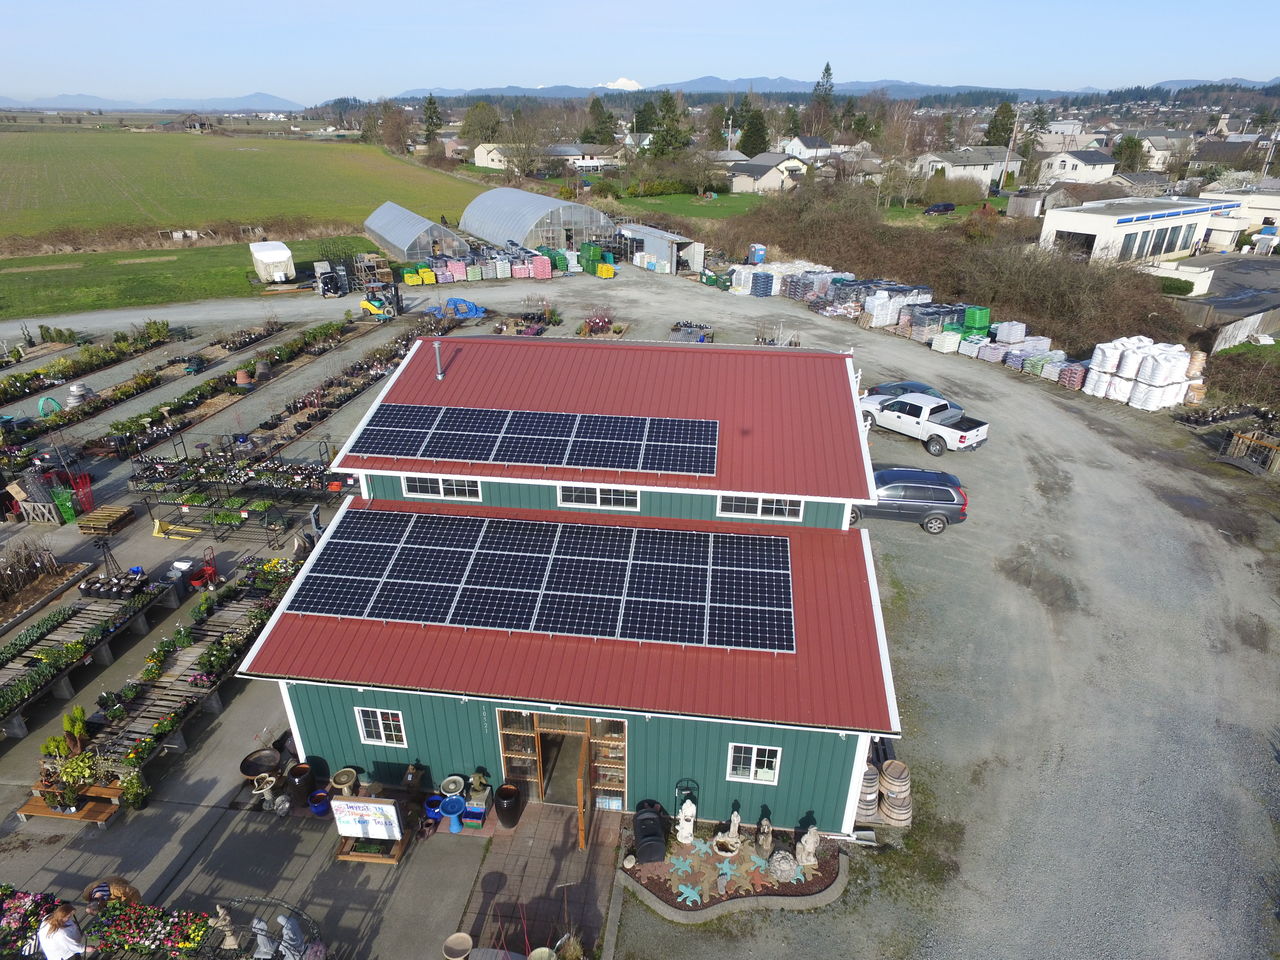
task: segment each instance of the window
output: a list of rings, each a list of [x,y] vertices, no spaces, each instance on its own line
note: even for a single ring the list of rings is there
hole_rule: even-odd
[[[477,500],[481,499],[479,481],[437,477],[405,477],[405,489],[408,496],[453,498]]]
[[[1160,256],[1163,251],[1165,238],[1168,231],[1168,227],[1163,227],[1156,230],[1150,248],[1150,256],[1155,257]]]
[[[376,744],[403,747],[407,746],[404,731],[402,715],[399,711],[395,711],[366,708],[356,708],[356,713],[361,742],[367,744]]]
[[[1129,260],[1133,257],[1134,250],[1138,234],[1134,232],[1124,236],[1118,258],[1121,262]]]
[[[773,519],[798,520],[802,519],[803,502],[799,500],[779,498],[761,498],[724,495],[719,498],[719,514],[727,515],[759,516]]]
[[[1078,164],[1074,163],[1070,166],[1073,171],[1078,170]]]
[[[559,506],[597,506],[610,509],[639,510],[638,490],[626,488],[595,487],[585,486],[562,486],[558,487]]]
[[[1197,225],[1193,223],[1186,225],[1183,235],[1181,246],[1182,251],[1190,248]]]
[[[778,784],[781,748],[730,743],[726,779],[733,781],[775,785]]]
[[[1147,249],[1151,234],[1151,230],[1144,230],[1141,235],[1135,255],[1135,259],[1141,259],[1146,256]]]

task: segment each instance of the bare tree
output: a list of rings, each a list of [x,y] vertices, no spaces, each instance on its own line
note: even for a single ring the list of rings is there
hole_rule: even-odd
[[[519,178],[531,175],[546,158],[550,132],[554,125],[554,119],[544,111],[536,108],[514,110],[510,120],[505,123],[503,133],[504,150],[508,159],[506,170],[507,178],[513,181]]]

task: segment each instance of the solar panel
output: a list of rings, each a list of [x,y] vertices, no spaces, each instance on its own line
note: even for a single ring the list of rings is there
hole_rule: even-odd
[[[383,404],[374,412],[348,451],[359,456],[413,457],[448,461],[571,466],[584,468],[713,475],[717,466],[718,421],[536,411],[514,411],[479,408]]]
[[[366,428],[352,445],[351,452],[355,454],[371,454],[396,457],[417,457],[429,434],[424,431],[397,429],[380,429]]]
[[[494,434],[433,431],[421,449],[422,458],[459,461],[475,461],[488,462],[499,438]]]
[[[394,560],[386,570],[385,577],[390,580],[428,582],[451,584],[461,583],[473,554],[468,550],[460,550],[404,546],[399,551]]]
[[[287,607],[295,612],[437,624],[776,651],[795,650],[789,544],[786,537],[611,527],[597,525],[361,510],[346,513],[315,556]]]
[[[308,575],[300,584],[289,604],[289,611],[303,613],[315,613],[343,617],[362,617],[370,599],[379,586],[378,581],[330,576]]]
[[[414,520],[412,529],[404,539],[405,544],[472,550],[478,542],[485,525],[484,519],[472,517],[443,515],[418,515]]]
[[[638,470],[643,447],[640,443],[617,442],[605,440],[584,440],[574,439],[564,461],[566,465],[593,468],[607,469]]]
[[[465,586],[458,594],[449,622],[456,625],[502,629],[526,630],[530,628],[539,593],[527,591],[469,588]]]
[[[438,418],[442,408],[437,406],[424,406],[401,404],[382,404],[374,412],[365,426],[372,427],[384,427],[401,429],[430,430]]]
[[[408,514],[369,510],[348,511],[338,524],[330,539],[337,540],[384,543],[399,543],[414,517]]]
[[[366,543],[352,543],[335,541],[330,548],[323,551],[312,568],[313,573],[379,579],[396,551],[396,547],[392,545],[377,545]]]

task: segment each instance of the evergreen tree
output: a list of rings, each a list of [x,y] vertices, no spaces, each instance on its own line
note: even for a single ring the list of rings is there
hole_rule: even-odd
[[[716,103],[706,113],[704,132],[704,143],[709,150],[725,150],[727,145],[725,131],[727,112],[725,105]]]
[[[1143,170],[1146,164],[1146,155],[1143,143],[1136,137],[1127,134],[1118,140],[1112,152],[1112,157],[1116,164],[1116,172],[1137,172]]]
[[[437,102],[431,93],[424,102],[423,111],[423,130],[424,138],[429,144],[435,142],[439,131],[444,127],[444,121]]]
[[[742,135],[737,149],[747,156],[753,157],[768,150],[768,130],[766,120],[763,112],[757,109],[753,109],[746,116],[742,129]]]
[[[483,143],[496,142],[501,125],[501,118],[497,109],[486,101],[479,101],[467,109],[459,134],[460,138],[473,146]]]
[[[683,111],[673,94],[665,89],[660,95],[657,110],[659,121],[648,147],[648,153],[657,158],[670,157],[684,150],[690,143],[689,131],[683,126]]]
[[[835,113],[833,76],[830,64],[828,61],[824,66],[820,79],[815,83],[808,110],[808,125],[811,135],[824,136],[829,130]]]
[[[635,113],[634,118],[634,132],[638,134],[655,132],[658,125],[658,112],[652,101],[645,101]]]
[[[948,113],[944,115],[941,119],[938,130],[938,144],[940,150],[947,151],[954,149],[956,145],[955,123],[953,115]]]
[[[1018,145],[1018,153],[1026,160],[1030,161],[1033,155],[1039,148],[1041,139],[1048,129],[1050,120],[1048,111],[1044,104],[1038,102],[1026,124]]]
[[[983,145],[994,146],[1007,146],[1014,130],[1016,115],[1013,107],[1009,102],[1005,101],[998,106],[988,126]]]
[[[592,96],[588,108],[588,121],[582,132],[580,140],[584,143],[610,145],[614,143],[614,133],[616,124],[614,115],[606,109],[599,97]]]

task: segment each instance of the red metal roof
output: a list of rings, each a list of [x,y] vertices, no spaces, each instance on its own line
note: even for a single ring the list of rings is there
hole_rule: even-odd
[[[862,435],[845,354],[772,348],[733,348],[690,345],[632,344],[515,337],[440,338],[446,376],[438,381],[431,339],[421,340],[382,400],[391,403],[719,420],[718,473],[708,476],[428,460],[344,454],[335,469],[478,475],[507,479],[535,479],[867,499],[869,480],[862,452]]]
[[[882,656],[876,614],[878,601],[867,576],[871,560],[861,533],[726,521],[709,523],[640,517],[598,517],[582,512],[496,510],[479,506],[353,500],[349,508],[464,515],[789,537],[790,541],[796,652],[782,653],[577,637],[282,613],[252,651],[241,672],[250,675],[618,709],[640,712],[716,717],[849,730],[896,732],[896,706],[889,702],[889,664]]]

